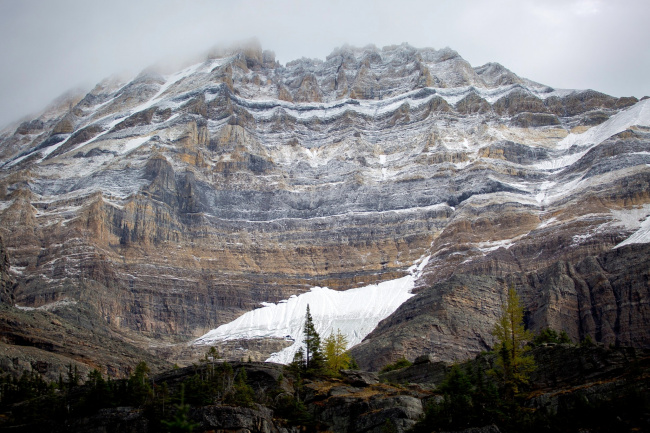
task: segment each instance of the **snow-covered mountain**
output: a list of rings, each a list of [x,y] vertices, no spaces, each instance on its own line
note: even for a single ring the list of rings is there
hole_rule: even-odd
[[[331,290],[392,287],[404,297],[379,315],[379,303],[356,306],[374,311],[365,322],[379,325],[353,352],[362,365],[375,367],[399,357],[431,352],[445,361],[467,356],[491,346],[490,334],[506,285],[515,284],[527,304],[529,325],[535,329],[548,326],[564,329],[576,340],[588,334],[600,342],[649,346],[650,333],[642,318],[649,314],[647,248],[650,210],[650,108],[648,99],[615,98],[590,90],[558,90],[520,77],[497,63],[474,68],[451,49],[419,49],[404,45],[387,47],[339,48],[324,60],[302,59],[281,66],[270,52],[255,47],[211,53],[206,60],[169,74],[150,69],[128,82],[108,78],[85,95],[68,95],[37,117],[0,133],[0,221],[11,272],[18,284],[2,299],[26,308],[66,303],[92,306],[98,317],[120,332],[159,342],[190,341],[207,333],[225,340],[251,337],[265,316],[278,327],[263,337],[294,335],[296,327],[276,318],[282,308],[303,309],[303,299]],[[430,258],[415,279],[408,269],[424,257]],[[411,282],[413,297],[387,282]],[[369,333],[350,327],[349,336]],[[325,303],[329,295],[308,302]]]

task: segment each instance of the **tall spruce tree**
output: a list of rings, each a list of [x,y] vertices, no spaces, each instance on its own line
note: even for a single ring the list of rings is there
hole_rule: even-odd
[[[153,396],[152,389],[149,383],[149,376],[150,370],[145,361],[141,361],[136,367],[134,372],[127,381],[129,396],[131,403],[135,406],[140,406],[146,403],[149,398]]]
[[[524,328],[523,307],[513,286],[508,289],[507,301],[492,333],[497,338],[498,342],[495,348],[497,352],[496,372],[502,379],[506,396],[512,398],[518,391],[520,386],[528,383],[529,375],[536,367],[532,355],[527,353],[530,348],[525,344],[533,338],[532,333]]]
[[[315,328],[311,314],[309,305],[307,305],[305,322],[304,327],[304,342],[305,348],[304,352],[305,356],[305,366],[307,370],[317,370],[323,367],[323,357],[320,348],[321,343],[319,335]]]

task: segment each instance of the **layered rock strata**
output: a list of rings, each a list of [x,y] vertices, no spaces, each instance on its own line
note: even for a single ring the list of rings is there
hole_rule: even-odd
[[[577,337],[593,332],[598,340],[647,345],[647,325],[633,337],[629,326],[648,313],[646,283],[641,276],[629,305],[616,314],[606,313],[625,301],[610,294],[575,313],[575,286],[582,296],[601,289],[592,279],[615,275],[589,266],[587,257],[600,258],[640,229],[649,213],[650,121],[648,101],[611,97],[597,92],[557,90],[520,77],[498,64],[473,67],[452,50],[418,49],[405,45],[390,47],[340,48],[323,61],[303,59],[281,66],[270,52],[253,47],[237,51],[214,51],[206,61],[170,74],[149,69],[128,83],[107,79],[85,95],[68,95],[37,118],[4,130],[0,136],[0,216],[2,234],[16,286],[6,298],[20,306],[42,307],[68,298],[92,306],[111,328],[160,341],[185,341],[229,321],[265,302],[277,302],[317,285],[342,290],[402,276],[418,258],[431,257],[412,303],[403,307],[424,320],[425,310],[442,331],[428,331],[398,347],[374,348],[359,358],[387,360],[439,347],[441,360],[466,356],[491,344],[489,329],[499,311],[504,280],[520,283],[533,326],[559,325]],[[584,266],[581,282],[540,292],[536,276],[555,266],[564,270]],[[385,323],[397,333],[402,310]],[[456,278],[478,278],[460,287]],[[645,252],[635,266],[643,270]]]

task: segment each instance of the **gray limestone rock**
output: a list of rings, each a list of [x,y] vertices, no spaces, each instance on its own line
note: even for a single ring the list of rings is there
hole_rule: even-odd
[[[365,371],[355,370],[341,370],[340,373],[344,378],[354,386],[367,386],[379,383],[379,377],[374,373]]]
[[[514,283],[522,294],[532,329],[555,325],[577,339],[589,335],[600,342],[648,347],[646,279],[647,249],[632,243],[613,249],[645,225],[650,202],[649,133],[644,100],[611,97],[595,91],[560,91],[524,78],[495,63],[474,68],[454,50],[392,46],[342,47],[323,60],[301,59],[282,65],[255,43],[230,50],[216,50],[204,61],[166,76],[149,69],[128,83],[106,79],[86,95],[70,96],[0,137],[0,217],[7,260],[0,257],[0,296],[3,302],[44,309],[68,299],[88,305],[112,332],[145,347],[191,340],[268,302],[278,302],[318,286],[341,290],[403,277],[417,260],[430,258],[415,286],[416,295],[377,327],[353,352],[362,366],[376,369],[403,356],[411,359],[428,352],[438,361],[462,360],[492,346],[490,331],[499,313],[505,286]],[[230,357],[241,359],[249,351],[257,360],[282,344],[274,341],[226,348]]]

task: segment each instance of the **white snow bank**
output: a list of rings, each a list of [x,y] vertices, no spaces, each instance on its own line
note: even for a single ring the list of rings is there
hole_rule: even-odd
[[[283,338],[294,341],[293,345],[271,355],[267,361],[287,364],[292,361],[295,353],[302,345],[306,309],[309,304],[315,327],[322,340],[338,329],[347,337],[349,347],[357,344],[377,326],[379,322],[394,312],[400,305],[413,296],[411,292],[429,258],[426,257],[410,269],[410,274],[401,278],[345,291],[337,291],[324,287],[313,287],[310,292],[281,301],[277,304],[263,303],[263,307],[246,313],[235,320],[209,332],[192,343],[196,345],[208,345],[222,341],[241,339],[270,338]]]
[[[595,126],[580,134],[571,133],[557,144],[557,149],[562,150],[567,150],[575,145],[584,149],[579,152],[570,154],[565,154],[553,159],[536,163],[530,166],[542,170],[555,171],[571,165],[578,161],[591,149],[604,141],[614,135],[624,131],[633,126],[650,126],[650,100],[645,100],[639,102],[626,110],[618,113],[606,121],[599,125]]]
[[[152,137],[146,136],[142,136],[144,137],[139,137],[132,139],[131,139],[125,143],[124,142],[123,148],[120,153],[125,154],[139,147],[150,139]]]
[[[624,131],[632,126],[650,126],[650,99],[638,102],[638,103],[624,111],[620,112],[601,124],[593,127],[581,134],[570,134],[558,143],[557,149],[567,149],[574,145],[581,146],[599,144],[610,137]]]
[[[482,242],[475,245],[483,253],[488,253],[496,250],[502,248],[508,249],[514,245],[514,239],[502,239],[504,240]]]
[[[637,243],[650,243],[650,217],[647,217],[641,224],[640,228],[628,238],[624,241],[616,245],[614,248],[618,248],[627,245]]]
[[[641,207],[628,210],[616,211],[612,211],[612,213],[619,223],[627,229],[637,229],[634,233],[621,243],[617,244],[614,248],[618,248],[627,245],[637,243],[650,243],[650,205],[647,204]]]

